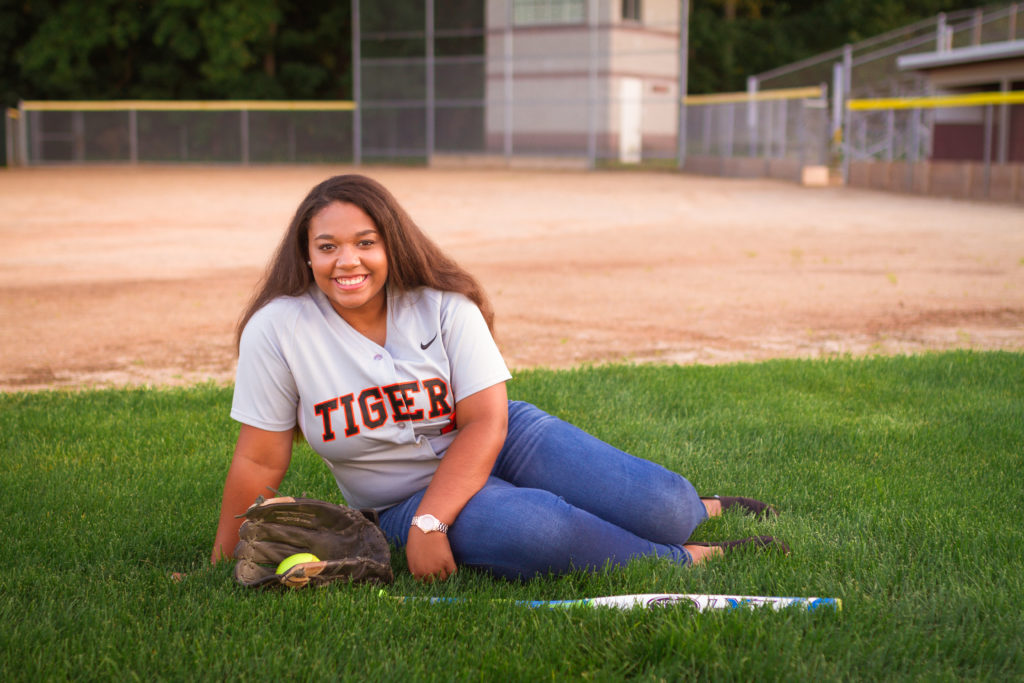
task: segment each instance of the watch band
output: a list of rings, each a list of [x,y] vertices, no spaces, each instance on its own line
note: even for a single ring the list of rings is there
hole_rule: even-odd
[[[449,526],[430,514],[423,514],[425,515],[413,516],[411,520],[411,526],[415,526],[425,533],[437,531],[443,534],[447,534]]]

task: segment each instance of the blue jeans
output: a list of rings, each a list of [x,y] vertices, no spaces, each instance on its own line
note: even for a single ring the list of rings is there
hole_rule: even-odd
[[[692,484],[683,477],[652,462],[632,456],[527,403],[510,401],[508,435],[487,483],[467,503],[447,533],[454,557],[458,565],[480,568],[506,578],[526,578],[549,572],[562,573],[575,569],[596,570],[606,565],[620,566],[637,557],[662,557],[687,565],[692,557],[682,546],[708,514]],[[399,546],[406,544],[411,521],[425,490],[380,513],[381,526],[389,540]]]

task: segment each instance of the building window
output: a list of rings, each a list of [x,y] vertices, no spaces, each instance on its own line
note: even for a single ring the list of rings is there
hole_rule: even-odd
[[[624,20],[640,22],[642,21],[642,0],[622,0],[622,19]]]
[[[586,17],[586,0],[514,0],[514,25],[536,25],[582,23]]]

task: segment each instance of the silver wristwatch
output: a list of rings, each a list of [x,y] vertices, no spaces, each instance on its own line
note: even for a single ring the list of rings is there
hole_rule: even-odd
[[[415,526],[425,533],[429,533],[435,531],[446,534],[449,526],[430,514],[423,514],[425,515],[413,516],[411,522],[411,526]]]

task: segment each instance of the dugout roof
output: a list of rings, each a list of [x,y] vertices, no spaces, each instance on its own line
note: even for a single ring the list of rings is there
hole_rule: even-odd
[[[926,53],[900,56],[897,60],[897,67],[903,71],[917,71],[926,73],[930,82],[938,86],[964,86],[1006,83],[1010,84],[1017,81],[1024,81],[1024,40],[1014,40]]]

